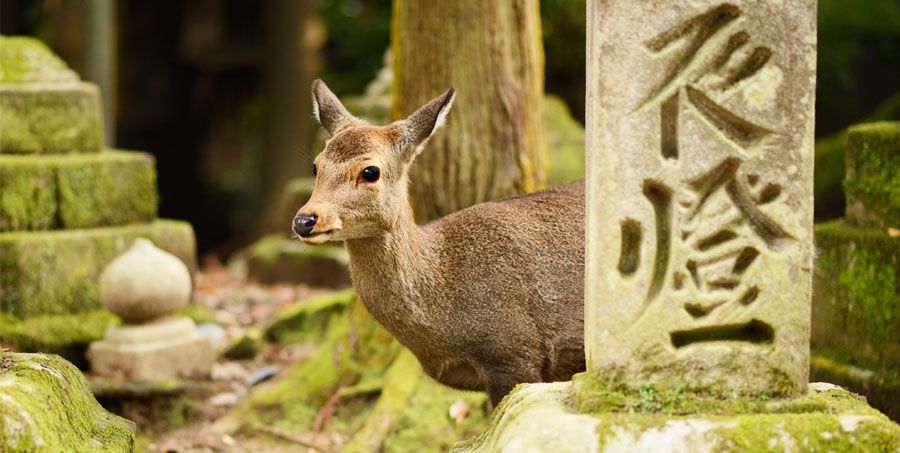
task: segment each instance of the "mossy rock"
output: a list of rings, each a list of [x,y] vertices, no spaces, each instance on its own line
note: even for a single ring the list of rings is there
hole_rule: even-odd
[[[811,344],[814,349],[833,351],[842,356],[852,358],[856,364],[900,371],[900,238],[890,237],[884,230],[856,228],[838,220],[815,225],[815,237],[818,253],[814,275]]]
[[[844,185],[847,201],[847,220],[858,226],[887,227],[900,227],[900,169],[900,122],[878,122],[854,126],[849,129],[847,141],[846,164],[847,175]]]
[[[70,69],[41,42],[30,37],[0,37],[0,131],[0,153],[51,153],[99,151],[103,145],[103,121],[99,90],[96,85],[80,81],[76,73]]]
[[[103,121],[98,87],[94,84],[82,82],[70,82],[63,84],[51,84],[39,83],[15,85],[0,85],[0,129],[3,133],[0,137],[0,153],[17,153],[21,154],[44,153],[90,152],[102,150],[103,144]]]
[[[290,239],[277,234],[264,237],[249,247],[239,258],[247,261],[248,278],[261,283],[268,284],[281,282],[303,284],[317,287],[344,288],[351,286],[349,270],[349,258],[343,246],[331,244],[314,246],[305,244],[298,240]]]
[[[663,406],[635,406],[612,409],[617,403],[597,405],[607,409],[587,412],[579,410],[575,404],[575,392],[570,382],[519,385],[495,410],[489,428],[477,438],[455,445],[453,452],[505,451],[552,451],[557,452],[612,451],[793,451],[896,451],[900,446],[900,426],[869,406],[858,396],[831,384],[810,384],[808,394],[794,400],[765,402],[766,411],[743,411],[746,405],[720,401],[720,408],[675,416]],[[687,405],[694,396],[686,395],[679,404]],[[609,397],[618,401],[623,395],[612,393]]]
[[[16,84],[40,82],[74,82],[79,80],[78,75],[73,71],[42,42],[35,38],[23,36],[0,36],[0,84]]]
[[[0,290],[0,312],[10,314],[20,319],[40,315],[73,313],[100,308],[99,295],[99,275],[109,262],[127,249],[136,238],[148,238],[159,247],[175,255],[187,264],[190,270],[196,269],[196,246],[192,227],[184,221],[159,220],[151,223],[102,228],[40,232],[14,232],[0,233]]]
[[[11,452],[58,452],[62,451],[97,452],[129,452],[134,449],[135,429],[134,423],[110,413],[101,407],[94,397],[84,377],[76,367],[57,356],[41,354],[28,354],[4,352],[0,351],[0,420],[4,421],[0,433],[0,450]]]
[[[119,318],[103,308],[89,311],[69,314],[40,315],[22,319],[18,319],[8,314],[0,313],[0,340],[13,346],[17,352],[41,352],[58,354],[81,368],[88,368],[84,353],[91,342],[101,339],[108,328],[119,323]]]
[[[821,354],[814,350],[810,358],[810,376],[812,380],[832,382],[865,396],[869,404],[881,411],[894,421],[900,421],[900,372],[893,370],[878,369],[872,370],[863,368],[837,358],[829,357],[830,353],[824,350]]]
[[[33,156],[4,156],[0,161],[0,231],[70,229],[112,226],[151,221],[156,218],[158,200],[154,159],[150,154],[135,152],[105,151],[99,153]]]
[[[253,327],[248,329],[229,343],[223,354],[226,358],[234,360],[247,359],[251,359],[261,352],[265,345],[263,338],[263,333],[261,329]]]
[[[264,335],[267,339],[282,343],[291,343],[318,340],[325,337],[332,317],[346,314],[346,310],[355,298],[355,293],[352,289],[315,296],[303,301],[300,305],[281,312],[267,325],[264,331]]]

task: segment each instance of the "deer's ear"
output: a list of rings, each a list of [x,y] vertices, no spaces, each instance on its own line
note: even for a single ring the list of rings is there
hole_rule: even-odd
[[[358,121],[343,105],[336,96],[321,79],[317,79],[312,84],[313,113],[317,120],[326,130],[330,136],[333,136],[342,129]]]
[[[403,153],[413,157],[421,153],[428,138],[446,124],[446,119],[455,98],[455,88],[451,88],[443,94],[430,101],[407,118],[401,122],[403,131],[400,146]]]

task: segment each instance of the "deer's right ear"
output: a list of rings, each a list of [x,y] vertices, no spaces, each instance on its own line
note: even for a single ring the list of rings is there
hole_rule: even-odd
[[[316,79],[312,84],[313,113],[317,120],[326,130],[331,137],[344,128],[358,121],[342,104],[336,96],[326,85],[322,80]]]

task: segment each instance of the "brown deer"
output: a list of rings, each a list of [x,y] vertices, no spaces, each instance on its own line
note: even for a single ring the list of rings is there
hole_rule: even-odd
[[[314,162],[315,184],[310,200],[297,212],[292,229],[309,245],[344,240],[350,257],[350,269],[355,290],[370,313],[418,358],[427,373],[441,383],[459,389],[487,391],[494,406],[517,384],[566,380],[586,367],[583,344],[584,214],[584,185],[582,180],[515,198],[481,203],[422,226],[415,224],[408,193],[408,170],[431,136],[443,125],[456,95],[452,88],[405,119],[382,127],[371,125],[351,115],[320,79],[312,84],[315,116],[331,137]]]

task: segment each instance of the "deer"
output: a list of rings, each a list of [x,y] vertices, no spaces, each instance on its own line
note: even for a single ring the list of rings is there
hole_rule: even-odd
[[[521,196],[477,204],[421,226],[416,224],[409,196],[409,169],[428,141],[445,124],[457,92],[452,87],[404,119],[378,127],[352,115],[323,81],[317,80],[312,83],[313,114],[330,137],[312,164],[315,181],[310,198],[298,211],[292,222],[293,231],[307,245],[343,240],[348,254],[353,288],[371,316],[416,356],[426,374],[441,383],[456,389],[486,391],[493,408],[518,384],[569,380],[572,375],[585,370],[583,297],[584,289],[584,179]]]

